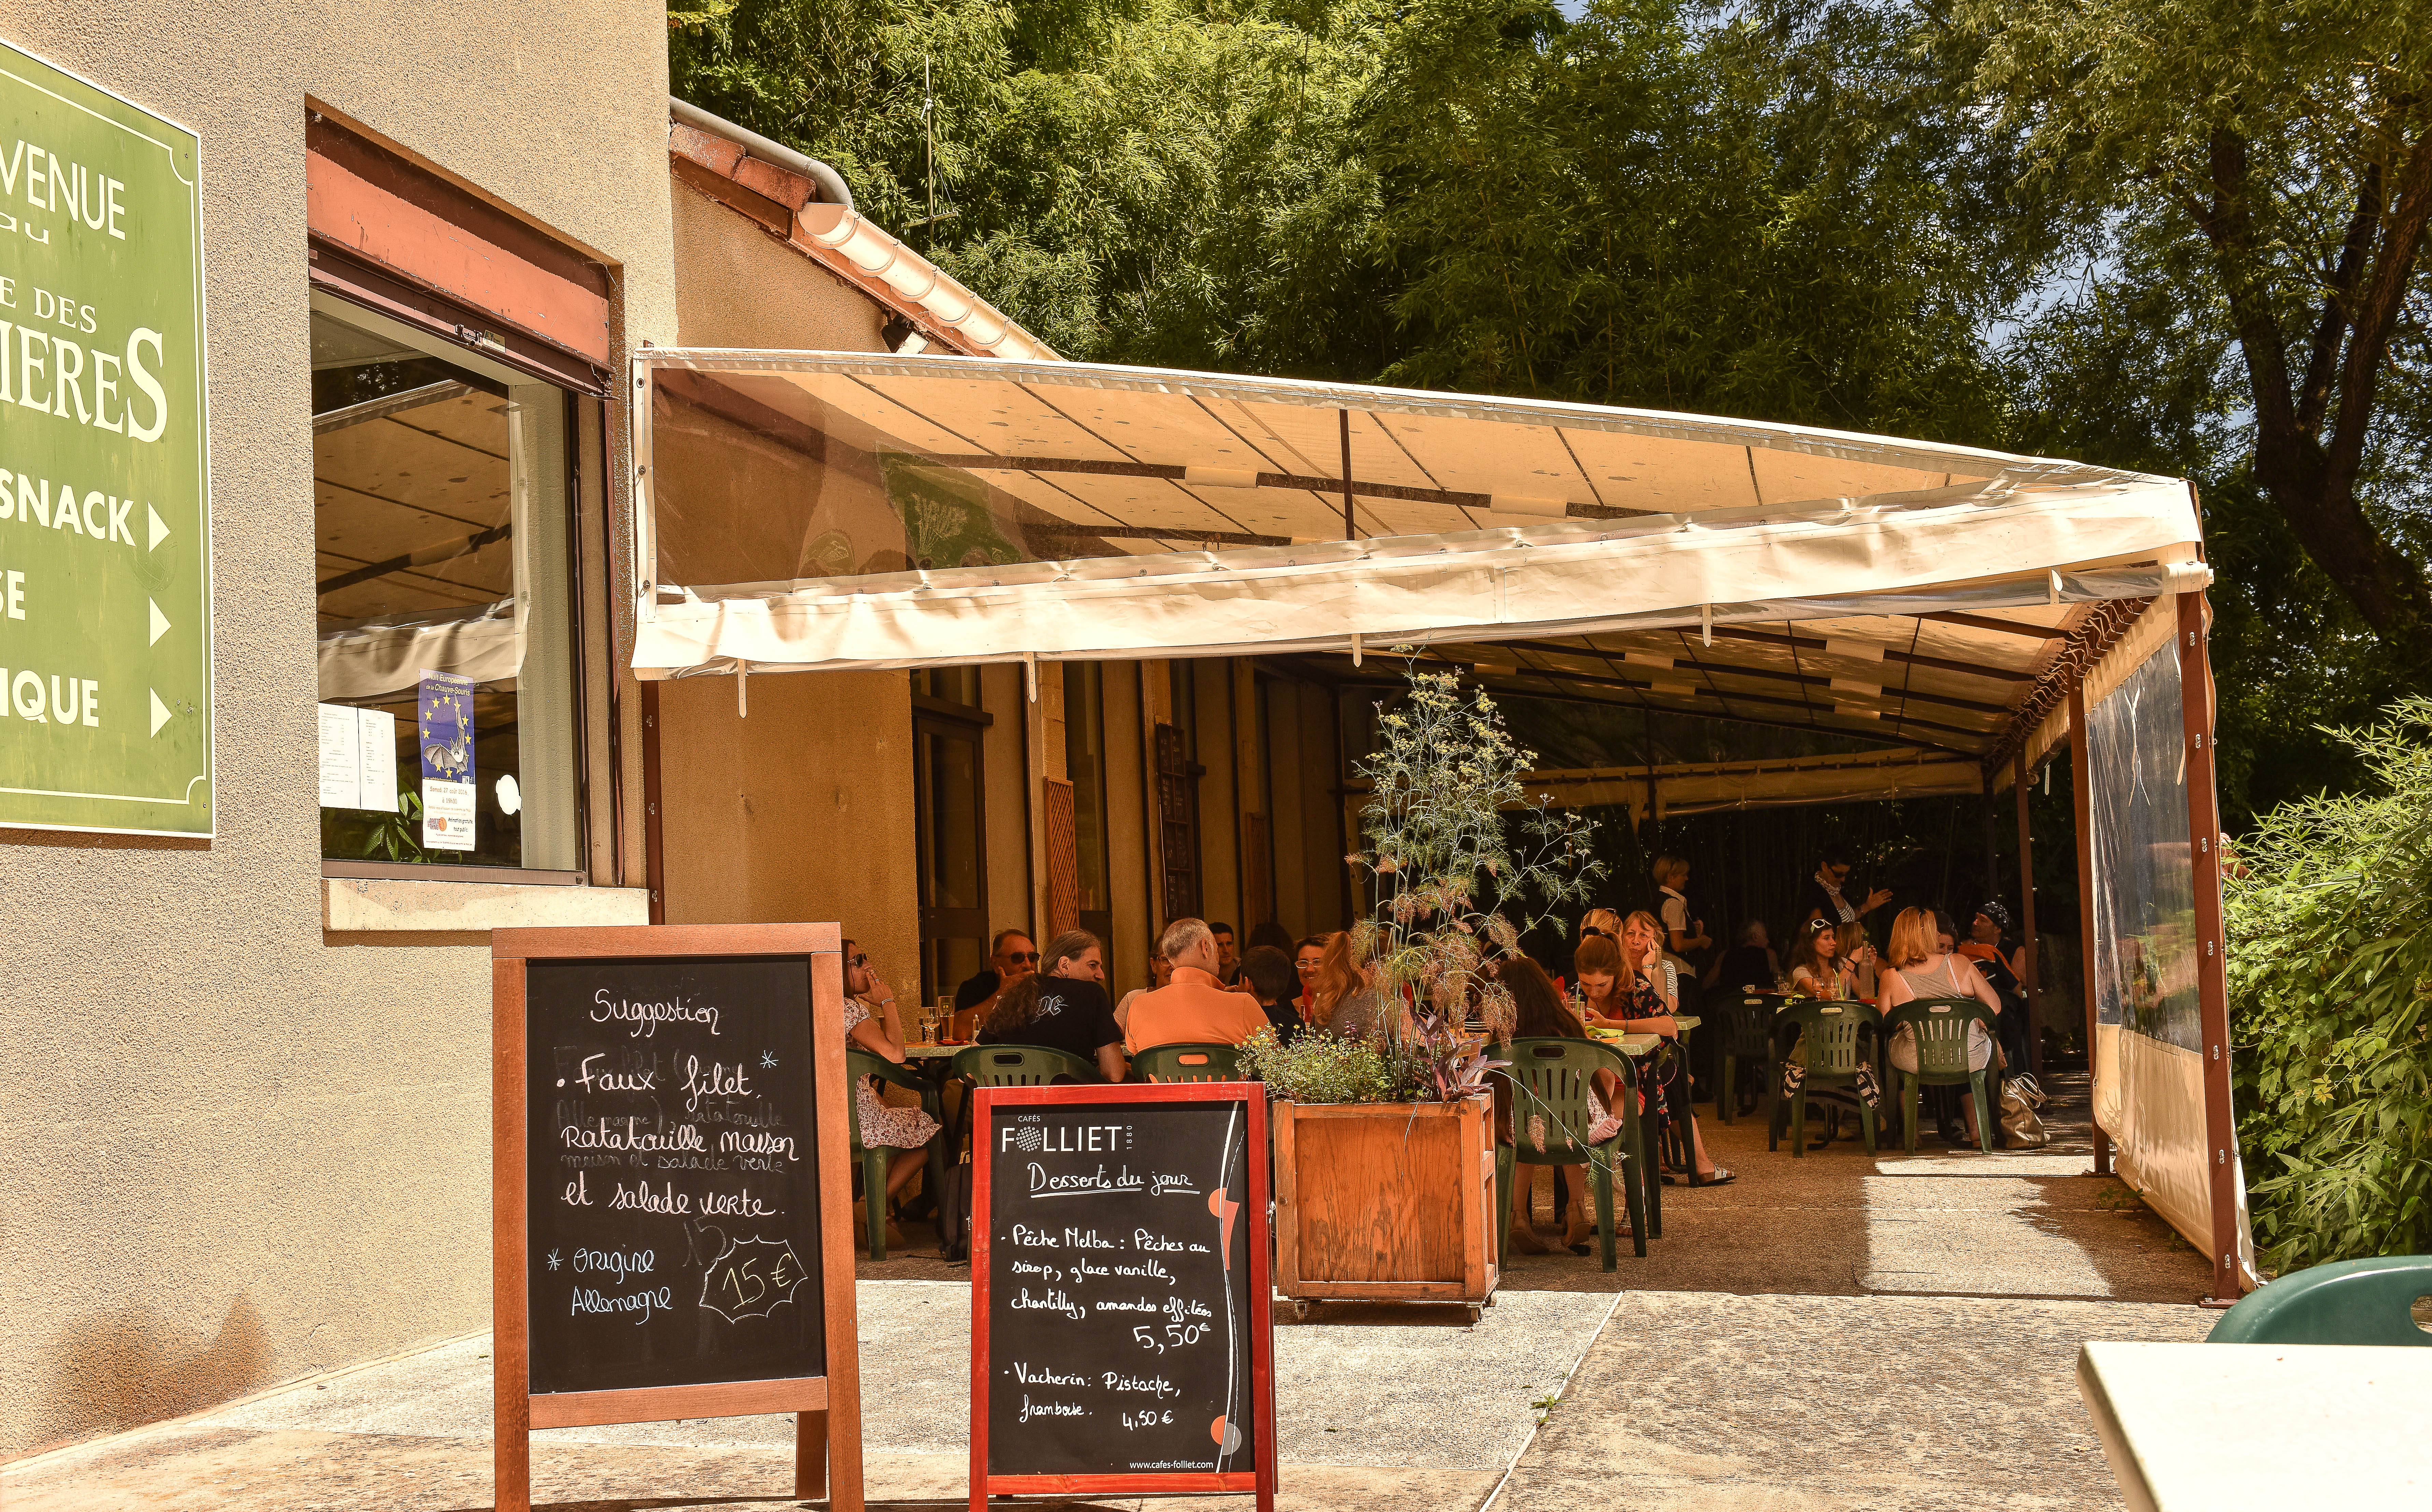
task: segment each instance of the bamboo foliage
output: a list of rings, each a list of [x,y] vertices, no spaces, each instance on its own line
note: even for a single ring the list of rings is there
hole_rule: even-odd
[[[2374,776],[2373,791],[2288,803],[2266,815],[2239,848],[2225,882],[2237,1100],[2258,1254],[2265,1267],[2284,1271],[2341,1259],[2432,1252],[2432,698],[2403,699],[2380,727],[2334,732]]]

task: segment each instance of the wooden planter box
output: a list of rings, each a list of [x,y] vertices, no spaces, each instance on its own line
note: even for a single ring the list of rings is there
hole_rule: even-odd
[[[1491,1300],[1499,1279],[1493,1100],[1483,1095],[1456,1103],[1273,1105],[1276,1218],[1276,1284],[1301,1315],[1317,1300],[1421,1301],[1468,1304],[1473,1319]]]

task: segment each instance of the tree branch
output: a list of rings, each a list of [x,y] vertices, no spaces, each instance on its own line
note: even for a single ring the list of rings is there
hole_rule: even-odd
[[[2241,135],[2222,126],[2211,132],[2208,154],[2211,203],[2195,208],[2199,226],[2211,243],[2239,344],[2247,363],[2258,424],[2258,469],[2269,482],[2272,468],[2271,453],[2282,453],[2303,438],[2290,395],[2286,354],[2269,299],[2257,285],[2247,144]]]
[[[2330,479],[2340,494],[2352,489],[2367,439],[2376,389],[2391,332],[2403,306],[2432,210],[2432,126],[2417,138],[2395,182],[2395,198],[2370,280],[2353,313],[2354,329],[2340,375],[2338,413],[2327,446]],[[2419,599],[2423,596],[2423,575],[2411,572]]]
[[[2329,404],[2341,337],[2349,323],[2352,296],[2378,226],[2384,194],[2380,163],[2367,163],[2354,213],[2326,295],[2298,406],[2298,424],[2307,435],[2318,435]]]

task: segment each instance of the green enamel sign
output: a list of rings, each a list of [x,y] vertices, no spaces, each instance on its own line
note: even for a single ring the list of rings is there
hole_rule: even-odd
[[[209,836],[213,831],[211,647],[198,139],[192,133],[14,48],[0,43],[0,826]]]

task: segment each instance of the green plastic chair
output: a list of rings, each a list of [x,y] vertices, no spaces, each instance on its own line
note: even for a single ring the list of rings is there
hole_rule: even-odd
[[[1912,1073],[1891,1068],[1900,1089],[1905,1153],[1917,1153],[1919,1085],[1967,1085],[1972,1090],[1980,1150],[1992,1151],[1992,1109],[1999,1093],[1991,1067],[1970,1069],[1968,1025],[1981,1022],[1998,1045],[1993,1011],[1979,1000],[1972,998],[1915,999],[1891,1010],[1883,1018],[1883,1038],[1885,1045],[1902,1025],[1914,1030],[1918,1071]]]
[[[1718,1079],[1716,1116],[1725,1126],[1734,1123],[1736,1108],[1735,1084],[1740,1061],[1756,1061],[1761,1068],[1759,1088],[1768,1092],[1776,1084],[1772,1033],[1774,1018],[1783,1000],[1777,994],[1746,994],[1717,1001],[1711,1011],[1718,1037],[1715,1049]]]
[[[1046,1047],[1006,1044],[971,1047],[956,1053],[952,1064],[952,1075],[970,1082],[975,1087],[1027,1086],[1048,1084],[1060,1076],[1069,1076],[1079,1082],[1097,1084],[1105,1080],[1098,1067],[1068,1052]]]
[[[1130,1080],[1136,1083],[1187,1083],[1239,1081],[1238,1051],[1235,1046],[1210,1043],[1178,1043],[1147,1048],[1132,1058]]]
[[[2418,1300],[2432,1296],[2432,1256],[2406,1254],[2324,1264],[2280,1277],[2239,1301],[2221,1317],[2206,1336],[2207,1343],[2432,1346],[2432,1335],[2415,1322],[2410,1310]]]
[[[1612,1176],[1616,1156],[1624,1168],[1625,1196],[1632,1219],[1634,1254],[1645,1257],[1649,1224],[1646,1215],[1637,1119],[1623,1113],[1623,1131],[1598,1147],[1588,1146],[1587,1134],[1593,1119],[1588,1095],[1595,1071],[1611,1070],[1632,1082],[1627,1056],[1586,1038],[1543,1037],[1514,1039],[1498,1050],[1511,1065],[1492,1074],[1504,1078],[1512,1088],[1512,1164],[1535,1166],[1589,1165],[1603,1270],[1616,1269]],[[1507,1165],[1498,1157],[1498,1234],[1507,1242],[1512,1191]],[[1543,1140],[1531,1139],[1531,1121],[1538,1122]]]
[[[1874,1010],[1860,1002],[1806,1000],[1785,1010],[1777,1018],[1776,1025],[1796,1025],[1799,1042],[1806,1047],[1804,1076],[1799,1091],[1791,1097],[1788,1117],[1794,1158],[1803,1158],[1806,1147],[1804,1129],[1809,1088],[1821,1084],[1856,1088],[1858,1067],[1870,1054],[1861,1040],[1876,1023]],[[1860,1098],[1858,1107],[1866,1151],[1873,1155],[1877,1147],[1874,1111]],[[1776,1149],[1782,1120],[1777,1116],[1768,1126],[1768,1151]]]
[[[862,1169],[870,1259],[878,1261],[886,1260],[886,1183],[889,1146],[865,1147],[859,1126],[858,1093],[848,1097],[852,1149]],[[865,1050],[849,1048],[846,1052],[849,1086],[859,1087],[863,1076],[877,1076],[880,1080],[912,1090],[921,1098],[923,1111],[937,1118],[937,1089],[902,1067]]]

